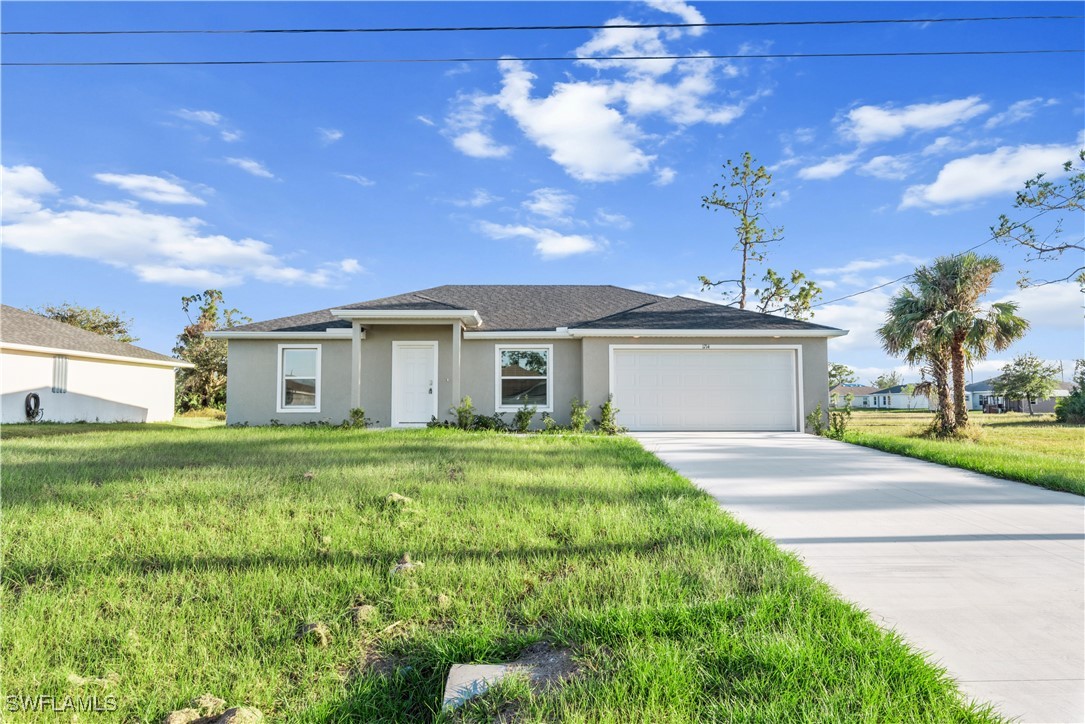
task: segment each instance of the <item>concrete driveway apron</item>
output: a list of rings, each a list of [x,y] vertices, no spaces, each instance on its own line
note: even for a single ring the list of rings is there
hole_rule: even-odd
[[[895,630],[954,676],[967,696],[994,704],[1003,715],[1025,722],[1085,722],[1085,498],[797,433],[685,433],[633,433],[643,446],[719,500],[722,507],[800,557],[812,571],[886,627]]]

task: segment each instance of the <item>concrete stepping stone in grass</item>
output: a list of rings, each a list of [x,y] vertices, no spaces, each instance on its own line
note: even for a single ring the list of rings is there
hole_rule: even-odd
[[[539,642],[524,649],[516,660],[502,664],[454,664],[451,668],[445,686],[442,709],[456,709],[469,700],[486,692],[489,688],[510,675],[517,674],[526,676],[533,692],[540,693],[569,679],[576,675],[578,668],[569,650],[556,648],[546,642]]]

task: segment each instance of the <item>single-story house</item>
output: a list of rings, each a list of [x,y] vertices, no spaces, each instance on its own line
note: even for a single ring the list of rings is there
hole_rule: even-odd
[[[879,389],[873,386],[857,385],[837,385],[830,390],[830,405],[833,407],[843,407],[848,397],[851,396],[853,408],[862,407],[871,407],[870,401],[867,397]]]
[[[607,285],[448,285],[235,327],[210,334],[228,343],[227,421],[232,424],[339,422],[360,406],[379,426],[422,426],[433,418],[448,419],[450,407],[469,395],[480,414],[511,413],[527,403],[566,424],[572,398],[590,402],[590,413],[598,417],[598,406],[613,394],[620,424],[635,430],[803,430],[806,411],[828,406],[827,340],[847,331],[681,297],[665,297]]]
[[[39,420],[55,422],[154,422],[172,420],[174,413],[176,368],[192,366],[183,361],[3,304],[0,308],[0,421],[5,424]]]
[[[996,394],[994,388],[998,376],[970,384],[965,387],[970,399],[970,409],[977,410],[1004,412],[1029,412],[1029,402],[1025,400],[1006,399]],[[1049,398],[1032,400],[1031,408],[1033,412],[1053,412],[1058,398],[1068,397],[1073,389],[1073,384],[1069,382],[1059,382]]]
[[[878,389],[862,397],[861,406],[878,409],[926,410],[937,408],[937,401],[932,405],[926,396],[921,394],[913,394],[914,384],[904,384]],[[857,407],[861,404],[858,399],[853,403],[853,407]]]

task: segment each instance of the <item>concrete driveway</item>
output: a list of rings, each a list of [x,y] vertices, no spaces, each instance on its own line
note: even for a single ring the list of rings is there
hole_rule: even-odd
[[[948,669],[968,696],[993,703],[1003,715],[1027,722],[1085,722],[1085,502],[1083,498],[797,433],[638,433],[633,436],[667,464],[717,498],[723,507],[800,557],[817,576]]]

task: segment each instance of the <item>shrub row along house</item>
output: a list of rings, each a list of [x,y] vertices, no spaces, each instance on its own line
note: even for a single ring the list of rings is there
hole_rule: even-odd
[[[573,397],[597,406],[613,396],[620,424],[634,430],[801,430],[806,412],[827,403],[827,340],[847,331],[681,297],[665,297],[607,285],[449,285],[210,332],[209,336],[228,339],[227,420],[232,424],[339,422],[359,407],[380,426],[420,426],[434,418],[445,419],[451,407],[468,395],[481,414],[510,413],[528,404],[566,424]]]
[[[172,420],[174,414],[175,369],[192,366],[186,362],[3,304],[0,310],[0,419],[4,424],[41,420],[55,422],[155,422]]]

